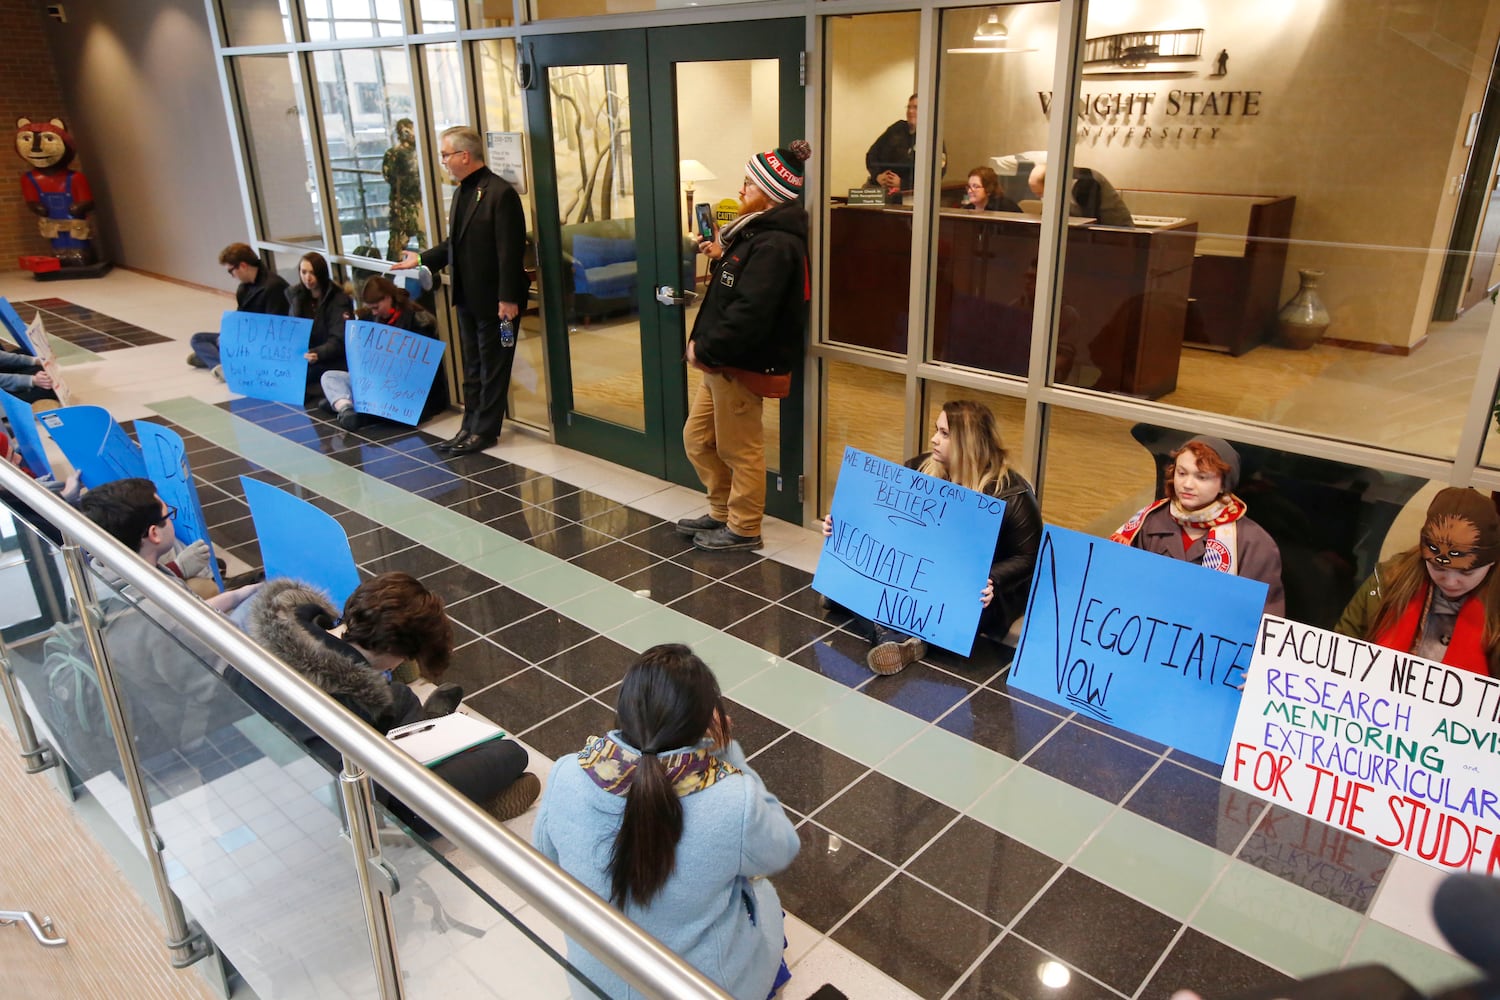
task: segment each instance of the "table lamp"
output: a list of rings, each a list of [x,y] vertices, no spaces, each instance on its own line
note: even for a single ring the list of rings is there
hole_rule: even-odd
[[[717,180],[716,175],[699,161],[695,159],[685,159],[679,161],[679,173],[680,181],[686,184],[686,201],[687,223],[689,230],[693,228],[694,185],[695,181],[706,181]]]

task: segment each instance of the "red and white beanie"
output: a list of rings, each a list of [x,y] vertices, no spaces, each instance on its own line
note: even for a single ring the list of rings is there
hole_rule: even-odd
[[[809,143],[799,139],[790,143],[788,147],[753,155],[747,165],[746,174],[773,202],[783,203],[795,200],[801,193],[804,185],[803,164],[810,156],[812,151]]]

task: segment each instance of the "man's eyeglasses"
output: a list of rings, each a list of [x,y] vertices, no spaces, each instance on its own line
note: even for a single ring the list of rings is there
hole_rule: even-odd
[[[453,151],[440,152],[440,160],[445,161],[452,156],[462,154],[466,154],[468,150],[451,150]]]
[[[163,525],[169,520],[175,520],[178,512],[178,508],[172,505],[164,504],[166,509],[158,523]]]

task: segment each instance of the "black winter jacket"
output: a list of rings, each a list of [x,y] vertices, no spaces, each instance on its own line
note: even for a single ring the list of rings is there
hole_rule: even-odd
[[[1002,521],[997,539],[989,578],[993,581],[995,593],[990,605],[981,615],[979,632],[1001,639],[1026,608],[1044,525],[1038,502],[1030,485],[1021,475],[1011,470],[1003,480],[990,486],[985,492],[1006,501]],[[905,463],[909,469],[918,469],[931,453],[924,453]]]
[[[344,370],[347,366],[345,356],[345,323],[354,314],[351,299],[341,288],[334,287],[318,301],[307,288],[299,284],[288,292],[292,317],[312,319],[313,323],[308,349],[318,355],[316,366],[322,370]]]
[[[799,202],[787,202],[766,211],[736,232],[721,258],[711,265],[708,288],[691,334],[696,360],[711,368],[731,367],[766,374],[786,374],[796,369],[802,356],[810,285],[807,258],[808,215]]]
[[[242,312],[264,314],[289,315],[288,283],[274,271],[264,265],[260,265],[255,282],[241,282],[236,291],[237,309]]]

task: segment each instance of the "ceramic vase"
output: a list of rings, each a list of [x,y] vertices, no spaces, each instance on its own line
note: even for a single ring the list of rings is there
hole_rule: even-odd
[[[1307,349],[1320,341],[1331,322],[1331,317],[1317,291],[1318,283],[1325,272],[1315,269],[1299,269],[1300,288],[1281,308],[1278,313],[1279,343],[1284,347],[1301,350]]]

